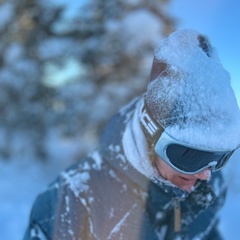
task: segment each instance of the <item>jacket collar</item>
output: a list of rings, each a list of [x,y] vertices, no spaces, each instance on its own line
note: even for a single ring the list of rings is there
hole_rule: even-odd
[[[149,189],[154,188],[158,194],[162,195],[163,193],[166,197],[166,204],[173,198],[181,200],[190,197],[193,202],[197,205],[209,205],[215,199],[215,195],[210,185],[205,181],[199,181],[194,190],[190,193],[177,187],[170,182],[156,176],[154,168],[151,164],[147,152],[147,143],[143,132],[139,122],[138,115],[143,103],[143,97],[132,102],[128,106],[121,110],[115,119],[117,126],[114,127],[115,130],[113,135],[116,139],[113,140],[111,144],[102,148],[106,161],[116,169],[116,171],[120,171],[144,191],[152,191]],[[202,203],[198,201],[200,194],[201,195]],[[155,201],[160,201],[161,197],[160,195]]]

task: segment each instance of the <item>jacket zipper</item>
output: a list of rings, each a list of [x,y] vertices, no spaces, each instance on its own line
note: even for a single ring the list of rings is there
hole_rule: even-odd
[[[174,204],[174,230],[175,232],[179,232],[181,229],[181,210],[180,201],[177,199],[175,199]]]

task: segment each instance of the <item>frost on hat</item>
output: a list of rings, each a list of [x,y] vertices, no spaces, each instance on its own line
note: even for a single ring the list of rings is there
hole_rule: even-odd
[[[232,88],[230,84],[230,78],[229,74],[222,66],[215,51],[211,46],[206,37],[193,30],[180,30],[173,33],[167,38],[161,42],[160,46],[155,51],[151,75],[146,94],[146,101],[149,108],[157,120],[165,129],[165,131],[179,140],[198,146],[203,146],[212,149],[218,149],[227,150],[236,148],[240,143],[240,114],[236,99]]]

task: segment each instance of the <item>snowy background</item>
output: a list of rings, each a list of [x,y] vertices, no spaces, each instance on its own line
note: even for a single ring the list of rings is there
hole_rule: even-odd
[[[234,78],[233,84],[235,91],[239,94],[239,83],[235,65],[237,61],[231,62],[232,56],[223,54],[232,52],[235,57],[239,47],[234,51],[230,51],[235,41],[223,38],[228,44],[223,49],[219,43],[220,38],[211,35],[217,28],[214,21],[223,14],[222,10],[229,1],[211,1],[210,7],[207,0],[201,1],[202,6],[193,6],[191,0],[176,1],[164,1],[152,3],[147,3],[142,7],[143,0],[125,0],[109,1],[95,0],[94,8],[84,14],[79,14],[78,7],[82,7],[86,1],[52,0],[32,0],[30,4],[22,0],[8,0],[0,2],[0,54],[1,58],[0,77],[0,110],[1,114],[0,123],[0,219],[1,233],[0,238],[4,240],[12,240],[21,239],[27,225],[31,206],[35,198],[61,171],[97,146],[97,136],[109,117],[125,103],[144,90],[152,59],[152,50],[161,38],[173,31],[177,27],[192,27],[210,36],[217,48],[224,63]],[[240,209],[240,182],[239,178],[240,164],[240,150],[234,154],[230,163],[224,170],[229,190],[226,205],[220,214],[221,220],[221,230],[226,240],[239,240],[238,226]],[[232,32],[228,26],[222,31],[231,37]],[[100,16],[95,15],[98,6],[105,6],[100,11]],[[183,24],[174,20],[176,16],[183,20]],[[204,25],[194,24],[195,18]],[[211,15],[214,9],[220,9],[220,14],[215,12]],[[63,10],[56,7],[61,5]]]

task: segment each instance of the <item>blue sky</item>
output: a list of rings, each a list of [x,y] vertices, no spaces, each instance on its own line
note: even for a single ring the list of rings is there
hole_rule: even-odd
[[[178,19],[177,28],[191,28],[197,30],[203,34],[207,35],[212,44],[217,50],[220,59],[225,69],[229,71],[232,81],[232,86],[235,92],[239,104],[240,106],[240,26],[240,0],[203,0],[199,1],[189,0],[172,0],[170,11],[171,14]]]

